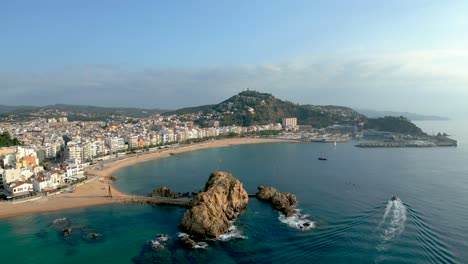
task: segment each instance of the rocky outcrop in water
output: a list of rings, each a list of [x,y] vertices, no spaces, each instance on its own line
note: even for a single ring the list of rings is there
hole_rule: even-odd
[[[260,186],[256,188],[259,190],[256,195],[257,199],[270,204],[272,208],[279,211],[288,217],[295,215],[296,211],[292,206],[296,205],[297,201],[296,196],[290,193],[282,192],[277,191],[275,188],[271,187]]]
[[[177,193],[176,193],[169,188],[165,186],[155,189],[148,194],[149,197],[159,196],[162,197],[172,198],[176,198],[178,197]]]
[[[180,237],[179,242],[180,240],[181,245],[185,247],[185,248],[194,249],[197,245],[197,243],[193,240],[191,239],[187,236],[182,236],[184,237]]]
[[[217,238],[228,230],[231,224],[230,221],[235,220],[236,216],[245,209],[248,203],[248,195],[243,187],[242,183],[231,174],[227,172],[218,171],[211,174],[205,186],[204,192],[198,193],[192,200],[191,204],[192,208],[186,211],[183,217],[180,229],[192,236],[200,238]]]

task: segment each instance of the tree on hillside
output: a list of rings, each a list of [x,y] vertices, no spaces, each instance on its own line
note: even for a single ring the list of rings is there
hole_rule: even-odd
[[[0,147],[7,147],[20,145],[19,139],[15,138],[12,139],[8,131],[1,133],[0,136]]]

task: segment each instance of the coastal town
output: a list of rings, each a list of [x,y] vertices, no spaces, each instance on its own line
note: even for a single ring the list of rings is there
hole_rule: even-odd
[[[209,115],[198,114],[164,115],[158,114],[142,118],[125,118],[109,121],[68,121],[67,112],[59,113],[60,117],[51,117],[39,116],[33,120],[4,122],[0,123],[0,134],[21,143],[14,146],[0,148],[0,200],[10,200],[27,199],[67,192],[74,192],[74,186],[87,180],[96,178],[99,171],[107,164],[120,160],[164,151],[171,154],[170,150],[203,142],[242,137],[247,138],[266,138],[286,141],[291,140],[298,141],[328,143],[345,142],[352,140],[359,140],[357,147],[417,147],[450,146],[456,145],[456,141],[449,139],[447,135],[427,136],[412,136],[372,130],[363,130],[363,124],[355,125],[345,125],[337,124],[322,128],[315,128],[309,125],[299,125],[296,117],[283,118],[280,123],[274,123],[263,125],[239,126],[220,126],[220,122]],[[195,121],[200,119],[207,120],[203,126],[198,125]]]
[[[72,185],[86,180],[88,175],[86,169],[91,166],[123,158],[127,156],[151,153],[185,144],[194,144],[202,141],[233,137],[241,135],[254,135],[262,131],[279,132],[284,129],[291,130],[296,130],[298,126],[296,118],[287,118],[283,120],[283,125],[279,123],[260,126],[241,127],[237,126],[220,127],[219,122],[213,121],[210,127],[200,128],[191,121],[183,122],[176,116],[165,116],[157,115],[149,118],[142,118],[135,122],[69,122],[66,116],[58,118],[39,118],[32,121],[0,123],[0,133],[18,140],[22,145],[0,148],[0,196],[4,199],[14,199],[23,198],[40,194],[52,194],[59,191],[64,192],[73,191]]]

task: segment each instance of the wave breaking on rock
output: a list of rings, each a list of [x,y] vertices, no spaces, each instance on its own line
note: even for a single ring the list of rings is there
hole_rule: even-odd
[[[296,196],[290,193],[277,191],[276,189],[272,187],[258,186],[256,196],[259,200],[270,204],[272,208],[282,213],[287,217],[290,217],[296,214],[296,209],[291,208],[297,204],[297,200]]]
[[[297,209],[296,210],[296,214],[293,215],[288,217],[283,214],[280,213],[280,214],[278,218],[281,222],[293,228],[304,231],[307,231],[311,229],[316,227],[315,223],[309,219],[307,218],[311,216],[307,214],[301,214],[301,210]]]
[[[228,231],[219,236],[218,240],[223,241],[229,241],[233,239],[245,239],[249,238],[243,235],[242,236],[242,231],[236,226],[233,224],[229,227]]]

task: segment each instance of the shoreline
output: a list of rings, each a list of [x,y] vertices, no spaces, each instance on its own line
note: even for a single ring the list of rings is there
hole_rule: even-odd
[[[141,154],[129,157],[125,157],[119,160],[109,162],[104,164],[104,169],[96,169],[100,164],[95,165],[85,170],[89,173],[101,177],[108,177],[113,176],[112,174],[126,167],[134,165],[143,162],[168,157],[175,154],[206,149],[225,147],[237,145],[271,143],[285,142],[296,143],[300,141],[294,140],[259,138],[230,138],[228,139],[224,139],[191,144],[189,145],[184,145],[174,148],[167,148],[156,152],[142,153]]]
[[[85,169],[85,172],[94,176],[85,183],[76,187],[75,193],[64,193],[48,196],[44,196],[39,199],[17,203],[7,202],[0,202],[0,219],[36,213],[43,213],[101,205],[105,205],[129,202],[134,196],[120,191],[113,186],[109,179],[112,174],[126,167],[134,165],[143,162],[168,157],[174,154],[192,151],[238,145],[268,143],[284,142],[297,143],[297,140],[292,140],[261,138],[231,138],[224,139],[179,146],[179,147],[163,149],[156,152],[142,153],[132,156],[109,162],[102,162]],[[112,198],[107,196],[109,187],[111,188],[112,194]],[[101,165],[105,167],[102,169],[97,169]]]

